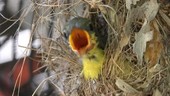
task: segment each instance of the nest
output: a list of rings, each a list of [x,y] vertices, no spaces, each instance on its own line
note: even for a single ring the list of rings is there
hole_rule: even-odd
[[[47,66],[47,70],[54,72],[49,78],[53,83],[55,85],[56,89],[61,96],[111,96],[115,95],[120,96],[142,96],[151,95],[156,96],[160,94],[164,96],[170,95],[170,84],[169,86],[170,80],[169,75],[170,71],[169,66],[170,61],[169,60],[170,55],[169,53],[170,43],[168,42],[169,38],[169,28],[170,26],[168,20],[170,20],[168,17],[168,2],[165,6],[164,2],[166,1],[157,2],[153,0],[148,1],[144,0],[134,0],[133,3],[128,0],[106,0],[63,0],[57,0],[43,1],[38,0],[31,2],[34,9],[34,14],[32,31],[37,35],[34,36],[42,41],[41,51],[42,57],[42,65]],[[105,61],[102,72],[101,77],[97,80],[84,80],[83,76],[81,72],[82,68],[81,59],[71,50],[67,41],[64,36],[63,31],[65,24],[72,18],[78,16],[88,18],[94,23],[94,27],[103,33],[108,34],[107,43],[105,49]],[[148,6],[155,7],[152,9]],[[166,21],[167,17],[169,19]]]

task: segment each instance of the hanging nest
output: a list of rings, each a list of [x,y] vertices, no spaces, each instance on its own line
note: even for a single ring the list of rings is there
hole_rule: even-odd
[[[102,0],[51,0],[49,1],[33,0],[32,5],[34,9],[34,13],[33,24],[32,30],[36,37],[42,41],[41,51],[42,57],[42,65],[47,66],[47,70],[53,73],[48,79],[52,81],[61,96],[115,96],[113,95],[122,96],[144,96],[148,95],[157,96],[166,96],[170,95],[170,77],[169,79],[170,69],[169,61],[170,53],[169,51],[170,47],[169,39],[170,33],[170,20],[169,15],[170,13],[168,9],[170,5],[170,2],[165,0],[158,2],[155,0]],[[71,50],[67,40],[64,36],[63,30],[67,22],[73,18],[78,16],[88,18],[92,23],[94,29],[102,34],[108,34],[107,43],[105,47],[105,61],[102,72],[101,77],[97,80],[85,80],[81,72],[82,70],[82,66],[81,61],[77,55]]]

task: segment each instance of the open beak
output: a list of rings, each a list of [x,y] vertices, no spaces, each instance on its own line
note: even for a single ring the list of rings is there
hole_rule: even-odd
[[[71,34],[69,36],[69,42],[72,49],[73,50],[77,52],[78,52],[78,53],[80,56],[86,53],[88,53],[86,52],[92,48],[91,40],[89,39],[91,39],[89,33],[85,30],[78,28],[74,27],[71,31]]]

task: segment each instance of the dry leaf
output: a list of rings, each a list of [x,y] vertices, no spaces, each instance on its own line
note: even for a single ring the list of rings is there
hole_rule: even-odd
[[[144,14],[146,18],[144,19],[146,19],[140,30],[136,35],[135,33],[135,38],[136,40],[133,46],[133,52],[136,53],[139,65],[140,64],[142,64],[143,60],[143,55],[146,49],[146,43],[152,39],[153,33],[151,29],[150,31],[150,21],[154,19],[158,11],[159,5],[156,0],[151,0],[147,2],[146,2],[140,7],[142,10],[141,9],[139,13],[140,15],[143,9],[144,13]],[[152,54],[154,51],[152,45],[150,45],[148,50],[153,51]],[[161,46],[161,44],[159,43],[155,43],[155,46]],[[157,53],[159,53],[158,51]]]
[[[123,47],[127,45],[130,39],[130,36],[128,36],[124,34],[122,34],[121,39],[119,43],[119,47],[117,47],[115,56],[114,57],[114,61],[117,61],[118,56],[119,56],[122,51]]]
[[[150,68],[154,66],[154,65],[158,63],[159,59],[160,58],[163,47],[163,45],[161,41],[161,35],[159,31],[158,26],[155,20],[154,21],[150,23],[150,27],[153,32],[153,39],[147,43],[146,51],[144,55],[145,60],[148,64],[149,69]]]
[[[119,89],[120,89],[126,93],[140,93],[138,91],[128,84],[121,79],[119,78],[117,78],[116,81],[116,83],[115,83]]]
[[[135,38],[136,42],[135,40],[133,47],[133,52],[136,53],[138,61],[138,65],[139,63],[141,65],[143,61],[143,53],[145,52],[146,48],[146,43],[151,40],[153,36],[153,32],[151,31],[150,30],[149,24],[148,23],[146,19],[140,31],[136,34],[135,33]]]
[[[157,89],[153,92],[153,95],[151,96],[162,96],[161,92]]]
[[[145,60],[149,65],[148,64],[149,68],[150,68],[154,66],[154,65],[158,63],[161,53],[163,46],[161,42],[156,42],[152,41],[148,43],[146,49],[145,55],[144,56]]]
[[[159,8],[159,3],[158,5],[157,0],[151,0],[149,1],[144,3],[141,7],[144,9],[147,9],[145,10],[144,11],[144,15],[145,13],[146,18],[149,22],[154,19],[157,13]]]
[[[139,0],[126,0],[126,7],[129,11],[131,8],[132,3],[134,5],[136,5],[137,1],[141,1]]]

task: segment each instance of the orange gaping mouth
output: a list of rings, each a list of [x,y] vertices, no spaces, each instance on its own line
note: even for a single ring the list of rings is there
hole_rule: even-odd
[[[90,36],[88,32],[82,29],[78,28],[76,28],[74,27],[71,31],[71,33],[69,37],[69,42],[72,49],[73,50],[74,50],[80,53],[80,54],[86,52],[90,46],[91,45],[90,42]]]

